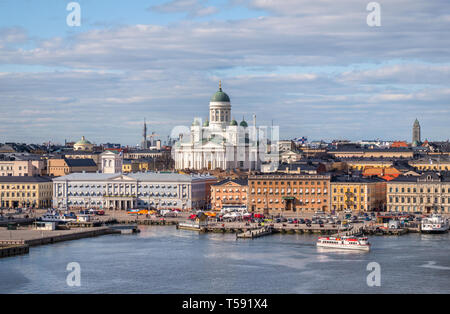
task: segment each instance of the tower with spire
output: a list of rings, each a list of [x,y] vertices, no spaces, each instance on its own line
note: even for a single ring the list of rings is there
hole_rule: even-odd
[[[142,146],[143,149],[148,149],[147,132],[147,127],[146,120],[144,117],[143,137]]]
[[[421,128],[418,120],[417,117],[413,125],[412,134],[412,146],[417,146],[421,145]]]

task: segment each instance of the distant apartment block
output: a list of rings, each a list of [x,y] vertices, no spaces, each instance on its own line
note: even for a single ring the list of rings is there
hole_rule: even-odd
[[[46,162],[43,160],[0,160],[0,176],[37,176],[45,174]]]

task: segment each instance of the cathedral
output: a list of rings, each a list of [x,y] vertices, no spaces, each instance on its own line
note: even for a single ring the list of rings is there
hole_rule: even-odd
[[[221,83],[219,81],[219,90],[211,97],[209,107],[209,118],[202,122],[201,119],[196,118],[192,124],[190,130],[190,136],[185,138],[181,135],[173,150],[173,154],[176,169],[207,170],[219,169],[224,170],[238,169],[245,170],[259,170],[261,164],[258,152],[256,122],[254,117],[254,126],[249,126],[244,119],[239,123],[233,118],[232,120],[230,98],[222,89]]]

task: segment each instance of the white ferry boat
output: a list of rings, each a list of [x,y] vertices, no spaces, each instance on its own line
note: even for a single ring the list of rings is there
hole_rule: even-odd
[[[43,222],[55,222],[60,223],[73,222],[77,221],[76,217],[70,217],[63,215],[58,214],[49,212],[51,213],[47,213],[40,217],[39,220]]]
[[[317,247],[333,248],[342,249],[355,250],[370,251],[370,244],[367,237],[341,236],[343,237],[319,237],[317,243]]]
[[[449,224],[448,220],[439,215],[435,214],[434,214],[430,217],[422,219],[421,226],[421,231],[424,233],[446,233],[449,228]]]

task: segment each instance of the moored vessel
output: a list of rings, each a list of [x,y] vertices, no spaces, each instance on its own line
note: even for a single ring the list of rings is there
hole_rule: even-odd
[[[423,218],[421,222],[421,232],[426,233],[443,233],[447,232],[449,228],[449,224],[448,220],[441,216],[434,213],[431,217]]]

